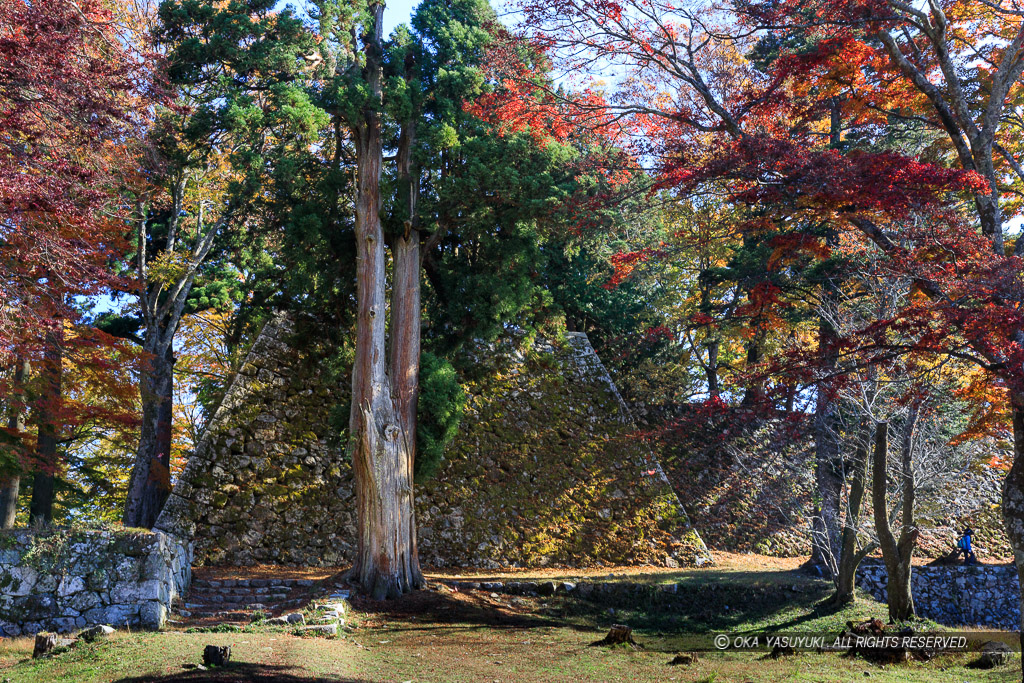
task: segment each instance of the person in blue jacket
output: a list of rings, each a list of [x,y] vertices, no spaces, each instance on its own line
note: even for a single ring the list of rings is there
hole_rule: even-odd
[[[967,526],[962,536],[958,539],[956,549],[953,556],[955,557],[962,553],[964,558],[963,564],[978,564],[977,558],[973,551],[972,544],[973,530]]]

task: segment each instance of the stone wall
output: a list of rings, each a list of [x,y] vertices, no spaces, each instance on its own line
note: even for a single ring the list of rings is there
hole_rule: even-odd
[[[656,453],[676,491],[686,503],[691,520],[711,548],[736,552],[750,552],[779,556],[805,556],[810,554],[809,521],[813,513],[814,469],[813,437],[808,423],[789,418],[769,420],[754,419],[742,407],[726,409],[705,419],[694,404],[654,405],[635,403],[629,405],[641,429],[656,434],[666,429],[666,438],[655,438]],[[1006,461],[1006,444],[994,439],[972,442],[969,461],[936,473],[929,467],[919,473],[915,517],[921,532],[915,552],[920,557],[938,558],[952,550],[965,525],[975,529],[974,550],[983,561],[1001,561],[1013,556],[1001,517],[1001,487],[1006,470],[988,463]],[[862,517],[868,530],[871,526],[871,504],[867,499]],[[681,434],[670,427],[676,422],[686,425]]]
[[[912,575],[912,589],[917,615],[945,625],[1020,630],[1020,596],[1017,572],[1013,566],[974,565],[970,566],[914,567]],[[887,599],[887,577],[884,564],[862,564],[858,571],[858,586],[882,601]]]
[[[416,491],[421,560],[428,566],[589,565],[600,563],[650,563],[680,565],[706,562],[707,552],[650,450],[635,435],[636,427],[585,335],[569,333],[564,343],[538,343],[524,350],[512,345],[479,349],[463,386],[470,398],[465,418],[438,474]],[[194,537],[198,563],[247,565],[257,563],[333,566],[348,563],[355,550],[354,502],[350,466],[342,446],[345,434],[332,438],[330,408],[346,402],[346,386],[328,386],[317,359],[306,341],[294,340],[291,323],[281,319],[264,329],[229,388],[177,483],[156,527],[183,537]]]
[[[0,533],[0,628],[5,636],[15,636],[43,631],[69,632],[94,624],[153,629],[162,628],[172,601],[187,588],[191,574],[191,552],[189,546],[161,532],[135,531],[85,531],[56,529],[42,535],[23,530]]]
[[[338,566],[354,552],[354,504],[350,468],[337,443],[329,443],[331,430],[329,408],[344,397],[344,386],[331,387],[323,380],[319,359],[315,353],[299,354],[292,348],[292,325],[283,317],[265,327],[232,380],[179,478],[155,527],[181,537],[194,539],[196,563],[248,565],[263,563],[309,566]]]

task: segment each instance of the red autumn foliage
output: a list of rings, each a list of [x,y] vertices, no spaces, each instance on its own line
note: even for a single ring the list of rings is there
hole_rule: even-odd
[[[39,336],[40,328],[52,328],[58,320],[74,318],[70,297],[97,293],[113,282],[109,261],[123,251],[124,226],[117,192],[133,168],[126,140],[135,130],[133,107],[142,91],[140,66],[118,38],[105,4],[92,0],[73,3],[66,0],[3,0],[0,4],[0,112],[0,297],[6,303],[0,311],[0,347],[22,346]]]

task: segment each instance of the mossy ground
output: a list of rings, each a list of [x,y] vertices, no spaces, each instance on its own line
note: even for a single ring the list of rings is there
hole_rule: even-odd
[[[389,604],[356,600],[350,630],[336,638],[298,637],[285,629],[255,628],[233,633],[119,633],[105,642],[86,645],[44,660],[30,660],[31,643],[27,638],[0,643],[0,678],[14,683],[89,682],[149,683],[233,681],[308,683],[315,681],[396,682],[544,682],[673,681],[726,683],[752,681],[821,681],[943,682],[1020,680],[1019,658],[1000,670],[978,671],[966,668],[968,654],[946,655],[930,662],[883,667],[833,654],[807,653],[772,661],[750,652],[701,653],[695,665],[668,666],[674,653],[664,647],[662,635],[683,632],[782,630],[837,632],[846,621],[884,615],[885,606],[863,596],[856,604],[837,611],[822,605],[829,584],[785,571],[740,572],[717,570],[686,571],[676,578],[681,592],[673,599],[648,601],[625,599],[616,605],[563,598],[526,598],[475,591],[421,591]],[[614,622],[631,624],[647,650],[589,647]],[[232,645],[233,664],[225,669],[206,671],[195,669],[206,644]]]

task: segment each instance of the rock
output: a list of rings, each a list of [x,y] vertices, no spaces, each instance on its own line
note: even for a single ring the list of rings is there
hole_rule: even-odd
[[[99,638],[107,637],[114,633],[115,629],[107,625],[96,625],[79,632],[78,637],[87,642],[91,642]]]
[[[301,613],[296,612],[272,618],[266,621],[268,624],[277,625],[304,624],[305,622],[305,616]]]
[[[325,635],[336,636],[338,631],[338,623],[331,623],[329,624],[321,624],[301,626],[297,629],[297,633],[304,634]]]
[[[555,594],[557,590],[557,585],[552,581],[547,581],[539,584],[537,591],[541,596],[551,596]]]
[[[203,656],[203,664],[207,666],[222,666],[226,664],[230,661],[231,653],[231,646],[226,646],[207,645],[204,649]]]

